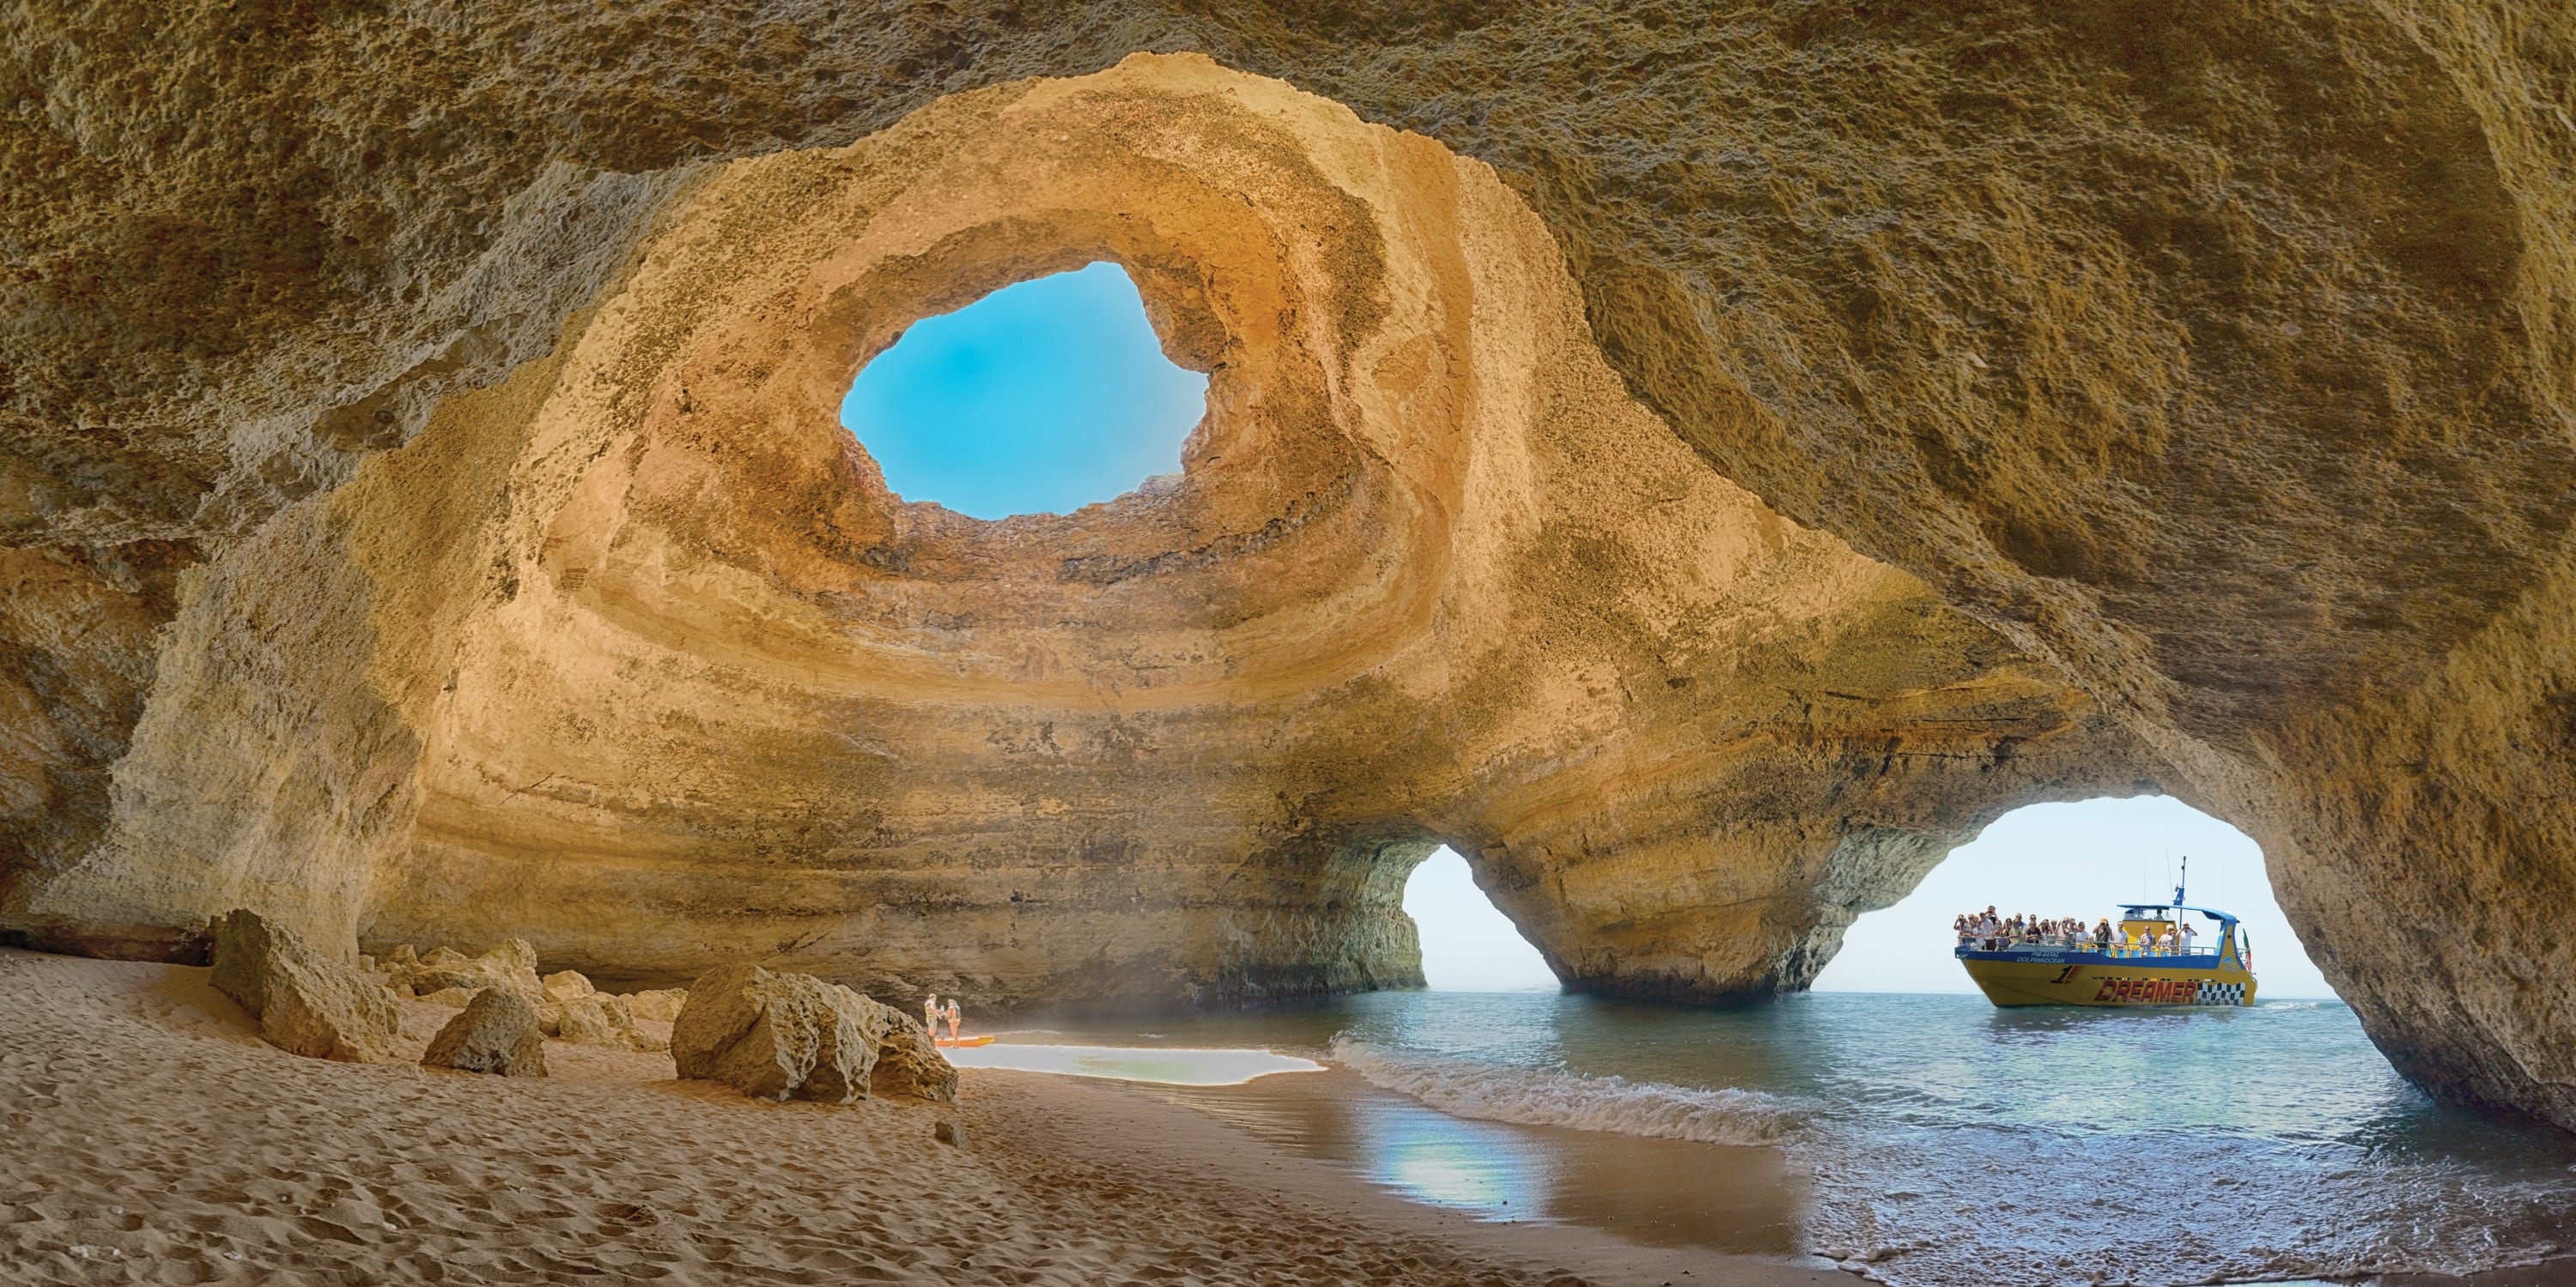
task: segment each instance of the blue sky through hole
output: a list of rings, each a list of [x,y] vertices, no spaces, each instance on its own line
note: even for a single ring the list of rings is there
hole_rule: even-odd
[[[2099,918],[2122,900],[2169,897],[2173,867],[2185,853],[2192,858],[2189,891],[2193,903],[2237,913],[2249,934],[2264,999],[2332,998],[2332,992],[2304,953],[2271,893],[2259,848],[2238,830],[2166,796],[2031,806],[2011,813],[1950,855],[1904,902],[1861,918],[1815,985],[1818,991],[1974,993],[1975,988],[1952,958],[1951,917],[1992,904],[2003,914]],[[1444,847],[1418,867],[1406,887],[1403,905],[1420,929],[1426,978],[1435,991],[1504,991],[1557,986],[1540,957],[1473,883],[1464,860]]]
[[[1132,491],[1148,476],[1179,472],[1181,444],[1203,414],[1207,376],[1175,366],[1163,356],[1134,285],[1119,266],[1105,262],[1003,288],[953,313],[921,320],[862,369],[842,405],[841,419],[883,469],[888,486],[906,501],[933,501],[959,513],[988,520],[1023,513],[1064,513]]]

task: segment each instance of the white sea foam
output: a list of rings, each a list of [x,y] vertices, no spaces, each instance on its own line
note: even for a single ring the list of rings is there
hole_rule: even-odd
[[[1791,1116],[1778,1100],[1759,1092],[1732,1088],[1702,1089],[1489,1064],[1468,1060],[1392,1052],[1345,1038],[1334,1040],[1331,1057],[1377,1086],[1410,1096],[1439,1111],[1461,1117],[1711,1143],[1749,1145],[1775,1142],[1789,1133]]]

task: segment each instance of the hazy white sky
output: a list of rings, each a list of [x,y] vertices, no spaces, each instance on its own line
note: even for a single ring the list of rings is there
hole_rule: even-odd
[[[1415,869],[1405,889],[1404,908],[1419,927],[1426,980],[1433,990],[1482,991],[1554,990],[1560,985],[1539,954],[1474,884],[1465,860],[1444,845]]]
[[[2235,829],[2168,797],[2029,806],[2004,817],[1946,859],[1899,905],[1861,918],[1815,986],[1820,991],[1887,992],[1972,992],[1976,989],[1952,958],[1951,919],[1961,911],[1996,905],[2001,913],[2098,919],[2123,900],[2164,899],[2172,892],[2171,872],[2181,856],[2190,855],[2190,902],[2238,914],[2248,933],[2262,996],[2267,998],[2332,997],[2332,993],[2304,953],[2273,900],[2257,845]],[[1425,974],[1434,990],[1490,991],[1556,986],[1540,958],[1471,882],[1464,860],[1445,848],[1418,867],[1406,889],[1405,908],[1421,928]]]

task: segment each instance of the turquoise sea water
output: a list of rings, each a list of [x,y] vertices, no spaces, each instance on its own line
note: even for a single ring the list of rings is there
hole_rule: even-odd
[[[1975,997],[1816,993],[1742,1011],[1697,1011],[1552,994],[1373,993],[1314,1005],[1080,1029],[1082,1040],[1148,1046],[1257,1046],[1324,1059],[1360,1074],[1406,1110],[1373,1118],[1410,1131],[1430,1117],[1517,1125],[1525,1138],[1568,1127],[1671,1156],[1670,1140],[1777,1146],[1812,1182],[1796,1242],[1895,1284],[2192,1283],[2491,1268],[2576,1253],[2576,1137],[2437,1105],[2396,1076],[2339,1003],[2283,1002],[2239,1010],[1998,1010]],[[1509,1154],[1516,1146],[1510,1129],[1485,1126],[1453,1132],[1445,1147]],[[1514,1163],[1499,1156],[1476,1173],[1510,1178]]]

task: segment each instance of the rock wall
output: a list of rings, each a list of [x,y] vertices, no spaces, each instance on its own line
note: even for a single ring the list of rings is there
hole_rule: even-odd
[[[7,799],[71,801],[6,853],[8,924],[144,945],[235,890],[320,926],[496,930],[578,908],[546,949],[594,971],[616,953],[582,927],[631,924],[673,974],[739,949],[1013,991],[1240,994],[1404,977],[1386,883],[1430,839],[1454,839],[1564,974],[1593,986],[1707,997],[1799,983],[1855,908],[1892,897],[1980,820],[2028,799],[2157,785],[2255,833],[2302,935],[2398,1065],[2437,1091],[2569,1120],[2569,691],[2576,23],[2507,4],[2287,4],[2140,5],[1023,7],[963,14],[523,6],[508,22],[180,6],[143,33],[108,6],[21,8],[0,21],[20,111],[0,124],[10,354],[0,401],[0,533],[24,555],[177,540],[218,545],[168,628],[148,591],[87,706],[18,676]],[[1100,252],[1138,271],[1175,358],[1213,370],[1219,392],[1180,489],[1062,524],[981,528],[895,504],[815,417],[862,353],[920,312]],[[1122,66],[1117,93],[1019,79],[1095,71],[1142,48],[1199,49],[1419,133],[1373,132],[1311,100],[1177,63]],[[1150,92],[1234,105],[1144,106],[1045,133],[1048,96]],[[1034,173],[1074,187],[1119,173],[1154,209],[1014,188]]]
[[[1579,302],[1544,229],[1488,169],[1314,98],[1189,57],[950,98],[857,145],[742,161],[701,176],[551,358],[438,408],[425,432],[226,549],[175,622],[104,841],[28,901],[51,918],[192,927],[212,904],[250,902],[315,934],[389,942],[531,940],[548,959],[612,981],[673,982],[746,955],[896,993],[964,991],[991,1005],[1290,995],[1419,981],[1402,880],[1437,839],[1457,839],[1565,975],[1600,988],[1708,998],[1803,984],[1855,909],[1895,896],[2006,797],[2139,785],[2138,756],[2092,705],[1905,576],[1782,519],[1707,469],[1626,393],[1586,340]],[[911,322],[1006,282],[1104,257],[1129,266],[1176,359],[1212,373],[1209,407],[1177,479],[1080,514],[979,522],[894,497],[835,417],[854,370]]]

